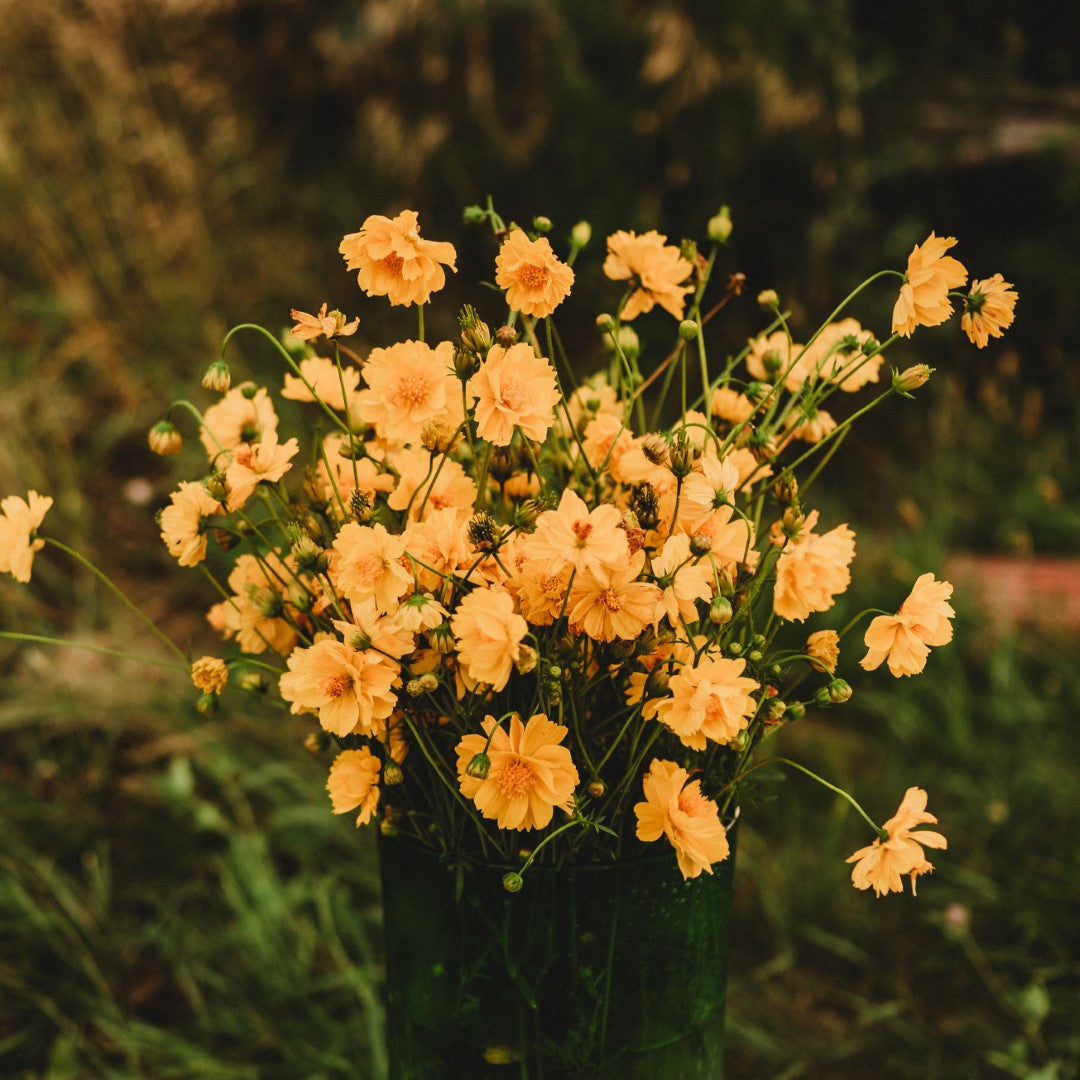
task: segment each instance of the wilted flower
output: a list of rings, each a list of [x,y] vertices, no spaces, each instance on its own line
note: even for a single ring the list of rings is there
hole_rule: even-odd
[[[324,302],[316,316],[293,308],[290,313],[296,324],[291,329],[292,336],[299,340],[309,340],[323,336],[327,338],[350,336],[356,332],[359,324],[359,318],[349,321],[340,310],[327,311],[328,304]]]

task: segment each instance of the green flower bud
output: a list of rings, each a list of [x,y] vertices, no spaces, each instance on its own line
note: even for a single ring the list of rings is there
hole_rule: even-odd
[[[490,770],[490,758],[486,753],[480,752],[473,756],[466,767],[466,774],[471,777],[482,780],[487,778]]]
[[[521,891],[523,884],[523,877],[518,873],[514,872],[510,872],[503,876],[502,883],[504,888],[508,893],[515,894]]]

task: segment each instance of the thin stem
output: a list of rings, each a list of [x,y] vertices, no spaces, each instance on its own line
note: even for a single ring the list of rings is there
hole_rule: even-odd
[[[0,631],[0,638],[46,644],[62,647],[68,647],[134,661],[190,674],[190,667],[186,664],[180,665],[170,661],[147,657],[105,647],[63,639],[18,632]]]
[[[70,556],[96,576],[122,603],[150,628],[155,635],[186,663],[188,658],[182,649],[170,638],[105,574],[81,554],[61,542],[49,537],[44,537],[46,542]]]

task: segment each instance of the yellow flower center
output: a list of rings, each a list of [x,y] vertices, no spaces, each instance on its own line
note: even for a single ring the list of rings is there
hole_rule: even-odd
[[[385,567],[383,560],[375,554],[367,553],[356,559],[351,568],[353,574],[362,586],[369,587],[376,585],[384,575]]]
[[[319,682],[319,689],[326,697],[335,699],[341,696],[351,689],[353,682],[352,676],[346,672],[337,672],[326,676]]]
[[[500,791],[506,798],[514,798],[527,795],[534,785],[535,779],[531,767],[524,761],[518,758],[513,758],[496,768],[489,775],[490,779],[494,780]]]
[[[689,785],[680,792],[678,798],[678,808],[691,817],[703,817],[710,816],[712,809],[710,801],[702,795],[697,785]]]
[[[501,384],[499,396],[499,404],[508,411],[516,413],[523,412],[529,400],[529,395],[525,386],[519,381],[515,379],[507,379]]]
[[[403,258],[397,254],[391,253],[380,261],[381,265],[391,274],[395,276],[399,276],[404,262]]]
[[[542,289],[547,281],[549,273],[546,267],[525,264],[519,268],[517,275],[519,283],[529,289]]]
[[[624,603],[624,599],[616,592],[610,588],[603,590],[600,594],[600,599],[602,604],[611,612],[618,612],[622,607]]]
[[[389,395],[390,403],[398,407],[414,408],[423,404],[428,400],[430,388],[428,379],[422,374],[414,373],[400,376]]]
[[[724,703],[720,697],[714,694],[709,700],[705,708],[705,718],[707,723],[712,723],[725,717]]]

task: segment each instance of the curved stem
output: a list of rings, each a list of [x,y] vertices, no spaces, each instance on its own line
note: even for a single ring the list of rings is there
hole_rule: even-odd
[[[131,611],[152,630],[152,632],[178,656],[187,663],[188,658],[182,649],[158,627],[148,615],[144,612],[102,571],[78,552],[59,541],[49,537],[43,537],[47,543],[69,555],[93,574]]]
[[[68,647],[134,661],[190,674],[190,667],[186,664],[180,665],[173,662],[129,653],[111,648],[46,636],[18,632],[0,631],[0,638],[46,644],[62,647]]]

